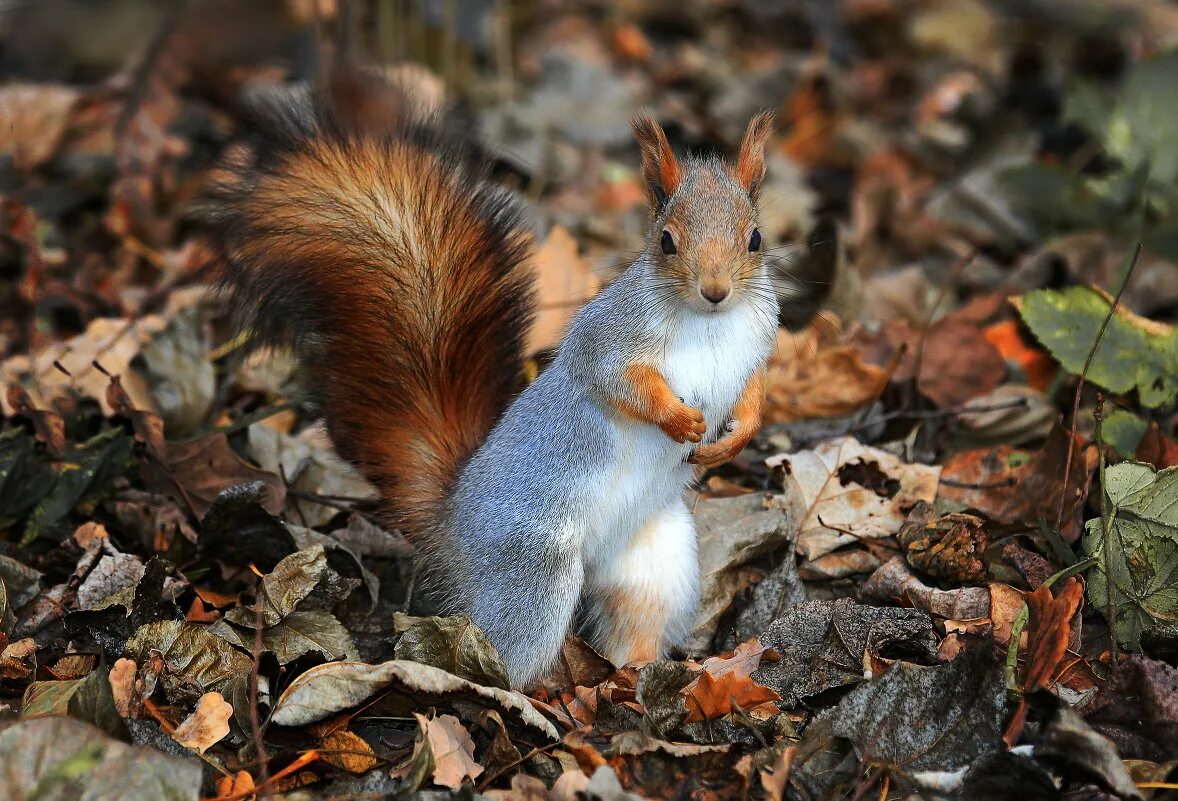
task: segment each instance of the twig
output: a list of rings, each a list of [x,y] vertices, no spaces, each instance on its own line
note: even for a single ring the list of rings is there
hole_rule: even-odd
[[[1100,508],[1103,538],[1101,544],[1104,561],[1103,568],[1107,598],[1107,607],[1106,614],[1110,629],[1111,641],[1112,664],[1115,669],[1119,656],[1119,646],[1116,628],[1115,603],[1116,586],[1111,567],[1110,548],[1116,506],[1106,513],[1107,499],[1106,466],[1105,449],[1100,445],[1103,419],[1103,395],[1098,393],[1095,417],[1096,430],[1095,435],[1097,442],[1099,463],[1100,499]]]
[[[249,686],[249,713],[251,730],[257,755],[259,772],[258,793],[259,799],[270,796],[268,755],[265,748],[258,712],[258,692],[261,657],[263,648],[263,627],[264,623],[263,606],[266,590],[260,572],[251,564],[251,569],[259,576],[255,601],[255,633],[252,651],[253,663],[251,668]]]
[[[1070,433],[1056,520],[1056,529],[1061,531],[1066,506],[1081,397],[1088,371],[1114,313],[1138,263],[1142,247],[1138,241],[1131,261],[1118,290],[1111,303],[1107,314],[1087,355],[1074,395]]]

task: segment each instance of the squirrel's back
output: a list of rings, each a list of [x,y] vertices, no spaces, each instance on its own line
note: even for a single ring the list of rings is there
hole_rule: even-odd
[[[334,445],[378,488],[395,522],[413,537],[439,524],[455,472],[482,442],[518,388],[525,338],[534,306],[528,241],[512,196],[487,182],[485,171],[462,147],[443,139],[436,122],[419,118],[399,96],[390,95],[391,115],[381,115],[379,126],[320,101],[308,115],[295,106],[279,107],[260,128],[253,154],[230,165],[229,176],[215,190],[207,211],[226,251],[228,296],[240,322],[259,344],[292,344],[314,383]]]

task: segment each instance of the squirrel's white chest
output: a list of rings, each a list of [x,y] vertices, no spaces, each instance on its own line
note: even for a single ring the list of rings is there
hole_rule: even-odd
[[[711,436],[724,423],[752,373],[767,358],[766,339],[752,309],[741,308],[722,315],[693,315],[682,323],[673,337],[668,340],[661,355],[661,371],[672,389],[689,405],[698,408],[703,412]]]

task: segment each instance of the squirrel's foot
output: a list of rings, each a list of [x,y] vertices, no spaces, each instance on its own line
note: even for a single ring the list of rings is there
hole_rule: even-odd
[[[691,407],[684,404],[680,404],[667,414],[659,426],[670,438],[679,443],[690,441],[694,443],[700,442],[707,429],[703,414],[698,408]]]

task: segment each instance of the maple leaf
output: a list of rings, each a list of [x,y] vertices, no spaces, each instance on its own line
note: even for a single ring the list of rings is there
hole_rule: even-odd
[[[721,718],[737,710],[749,710],[764,704],[781,700],[781,695],[734,670],[717,677],[705,670],[694,683],[684,688],[685,702],[689,711],[685,723]]]

